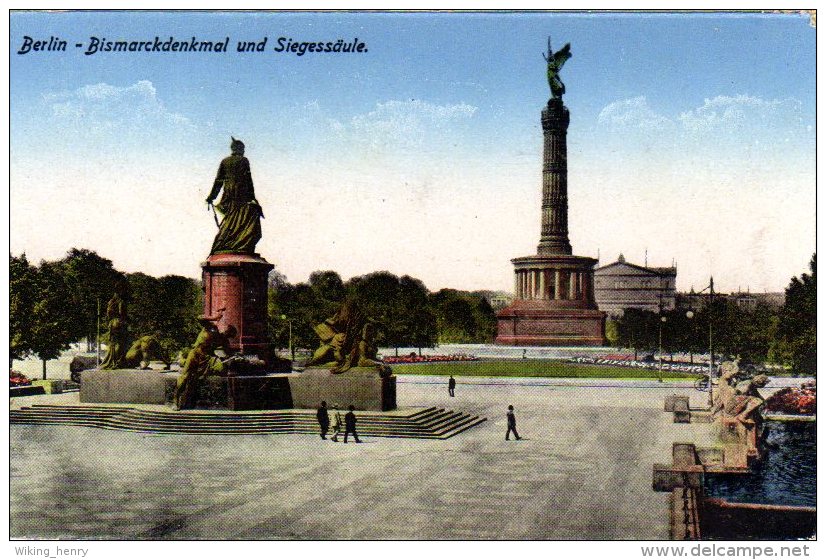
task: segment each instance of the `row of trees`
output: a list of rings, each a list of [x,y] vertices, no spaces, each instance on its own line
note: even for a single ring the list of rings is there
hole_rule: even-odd
[[[396,348],[405,347],[431,347],[438,343],[454,343],[491,342],[495,336],[496,326],[495,314],[483,293],[444,289],[431,294],[420,280],[405,275],[400,277],[385,271],[355,277],[345,282],[335,271],[319,271],[311,274],[307,283],[290,284],[277,272],[270,277],[269,328],[271,339],[278,347],[287,347],[291,335],[293,347],[314,348],[319,340],[312,327],[335,314],[344,298],[354,299],[369,318],[377,324],[377,341],[380,346]]]
[[[793,278],[786,290],[785,304],[778,310],[762,303],[751,309],[742,309],[734,302],[723,297],[714,298],[701,309],[696,312],[678,308],[660,313],[631,309],[627,309],[622,317],[607,327],[610,344],[620,347],[646,351],[662,347],[663,352],[708,353],[711,344],[716,355],[737,356],[752,362],[771,362],[788,365],[797,373],[816,374],[816,254],[810,260],[810,273]]]
[[[44,362],[56,358],[73,343],[86,339],[88,351],[97,335],[99,317],[119,283],[126,281],[129,288],[129,326],[132,336],[155,333],[172,354],[192,343],[199,329],[195,318],[203,312],[203,294],[199,281],[179,276],[154,277],[140,273],[125,274],[115,269],[111,261],[89,250],[72,249],[63,259],[32,265],[25,256],[10,256],[10,359],[36,355]],[[438,343],[490,343],[496,335],[496,318],[484,292],[465,292],[446,288],[431,294],[420,280],[381,271],[343,281],[335,271],[314,271],[306,283],[291,284],[276,271],[270,276],[269,329],[271,340],[278,347],[314,348],[319,343],[312,327],[335,313],[344,298],[353,298],[378,326],[377,342],[384,347],[431,347]],[[660,314],[630,309],[607,329],[610,343],[617,346],[648,351],[662,347],[665,352],[707,353],[709,346],[709,326],[716,355],[737,355],[756,362],[767,361],[786,364],[799,373],[816,373],[816,254],[810,261],[810,273],[792,279],[786,291],[785,304],[778,311],[762,304],[748,311],[721,297],[688,317],[686,309],[677,309]]]
[[[43,374],[45,378],[46,361],[57,358],[74,343],[84,340],[90,352],[100,330],[106,331],[104,316],[107,302],[118,286],[125,282],[128,287],[129,330],[133,337],[145,334],[158,334],[161,341],[172,353],[192,343],[199,330],[194,318],[203,311],[202,294],[198,281],[179,276],[167,276],[156,278],[140,273],[125,274],[115,269],[111,261],[89,250],[73,249],[59,261],[42,261],[36,266],[30,263],[25,254],[18,256],[10,255],[10,360],[21,359],[33,354],[43,361]]]
[[[124,280],[128,287],[128,326],[132,337],[154,333],[173,355],[194,341],[199,328],[195,319],[203,311],[203,294],[199,281],[179,276],[154,277],[141,273],[125,274],[115,269],[111,261],[89,250],[72,249],[62,260],[30,264],[25,255],[10,257],[10,356],[12,360],[35,355],[45,362],[56,358],[73,343],[85,340],[90,351],[100,329],[107,329],[103,317],[109,298]],[[491,342],[495,335],[496,321],[494,312],[483,293],[445,289],[432,294],[419,279],[382,272],[355,277],[345,282],[333,270],[312,273],[307,283],[290,284],[277,271],[270,275],[269,328],[271,343],[286,349],[291,339],[293,347],[314,348],[319,341],[312,327],[334,314],[345,298],[354,298],[368,316],[378,324],[377,343],[389,347],[431,347],[437,343],[462,342]]]

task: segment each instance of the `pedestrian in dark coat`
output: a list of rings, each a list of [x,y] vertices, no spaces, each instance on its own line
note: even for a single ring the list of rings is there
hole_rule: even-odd
[[[451,375],[449,379],[448,386],[449,396],[454,398],[455,394],[454,393],[456,385],[456,382],[453,376]]]
[[[508,428],[506,434],[506,441],[509,440],[510,434],[512,431],[517,441],[521,439],[516,429],[516,420],[513,405],[509,405],[507,415]]]
[[[320,427],[321,435],[320,433],[322,439],[326,439],[326,434],[328,433],[330,424],[330,420],[327,408],[326,402],[322,400],[320,408],[317,411],[317,419]]]
[[[356,417],[354,413],[355,409],[353,405],[349,405],[349,412],[345,416],[345,428],[344,443],[347,443],[348,434],[352,433],[354,437],[356,443],[361,443],[358,437],[356,430]]]

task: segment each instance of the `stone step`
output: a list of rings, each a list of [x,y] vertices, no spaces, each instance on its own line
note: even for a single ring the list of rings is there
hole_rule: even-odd
[[[96,426],[109,425],[114,427],[153,430],[170,429],[180,431],[186,430],[207,431],[269,430],[274,431],[284,430],[319,431],[315,419],[307,418],[302,419],[276,418],[263,419],[259,421],[231,423],[217,423],[206,420],[180,420],[168,418],[162,420],[146,418],[139,415],[125,414],[109,416],[58,414],[53,415],[41,412],[29,414],[24,412],[11,415],[10,420],[14,423],[60,423]],[[378,424],[368,421],[359,421],[359,430],[365,433],[369,432],[374,433],[398,432],[413,435],[444,434],[473,422],[478,418],[467,414],[455,414],[449,416],[437,425],[427,428],[413,424],[397,423]]]
[[[127,408],[89,410],[85,407],[68,407],[56,408],[37,407],[20,411],[10,411],[10,417],[20,417],[24,414],[28,417],[43,416],[51,418],[97,418],[128,417],[131,421],[142,422],[184,424],[188,423],[199,424],[225,424],[231,426],[254,424],[287,423],[305,422],[313,426],[317,425],[314,412],[286,412],[250,415],[210,414],[198,414],[150,411]],[[405,426],[414,430],[437,430],[443,426],[468,415],[464,413],[441,412],[432,416],[428,416],[425,421],[413,421],[406,417],[391,416],[363,415],[359,416],[359,425],[380,426],[384,425]]]
[[[84,406],[34,405],[9,412],[40,412],[52,414],[66,414],[73,415],[86,414],[113,415],[127,413],[138,413],[145,416],[202,419],[206,419],[220,421],[224,420],[233,422],[271,417],[287,417],[315,419],[315,410],[278,409],[261,411],[253,413],[246,412],[228,412],[220,410],[198,412],[194,411],[149,410],[132,407],[92,406]],[[430,408],[407,415],[365,412],[358,413],[360,419],[368,419],[372,421],[406,421],[421,424],[426,423],[429,419],[442,417],[446,414],[453,414],[452,410],[447,412],[442,409]]]
[[[294,434],[299,433],[318,434],[318,426],[244,427],[229,428],[223,427],[173,427],[141,426],[126,424],[120,425],[109,422],[87,421],[65,422],[44,419],[24,422],[28,424],[45,425],[67,425],[105,429],[112,429],[144,433],[167,434],[221,434],[228,435],[289,433]],[[485,418],[475,418],[469,422],[452,426],[446,430],[438,432],[412,432],[400,430],[377,430],[359,427],[360,436],[426,439],[447,439],[460,433],[485,421]],[[18,421],[13,423],[22,423]]]
[[[10,424],[70,425],[139,432],[166,434],[240,434],[295,433],[319,433],[314,410],[290,410],[255,413],[196,412],[167,412],[126,407],[33,405],[35,406],[10,411]],[[385,414],[358,414],[358,432],[364,436],[433,439],[447,439],[482,423],[487,419],[465,413],[429,407],[405,416]]]

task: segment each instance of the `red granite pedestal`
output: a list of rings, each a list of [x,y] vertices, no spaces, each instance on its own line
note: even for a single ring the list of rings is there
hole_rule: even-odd
[[[237,335],[230,340],[231,351],[256,356],[268,363],[272,357],[267,334],[267,285],[268,273],[275,267],[258,255],[226,254],[211,255],[201,266],[203,270],[203,284],[205,292],[204,309],[205,316],[214,316],[222,307],[224,311],[218,326],[222,331],[231,325],[237,329]]]

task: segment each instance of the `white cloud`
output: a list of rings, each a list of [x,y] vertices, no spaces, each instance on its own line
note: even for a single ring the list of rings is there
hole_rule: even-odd
[[[767,100],[757,97],[745,95],[736,96],[719,96],[705,100],[703,106],[680,114],[679,120],[688,133],[733,132],[751,128],[768,129],[787,129],[801,124],[801,101],[791,98]]]
[[[374,111],[351,118],[351,126],[355,132],[370,139],[373,145],[381,145],[386,142],[390,142],[416,145],[421,144],[425,135],[430,131],[472,118],[479,108],[465,103],[445,105],[439,105],[420,100],[400,101],[393,100],[382,103],[378,103]]]
[[[645,96],[638,97],[612,102],[602,109],[598,117],[598,122],[607,126],[612,129],[637,129],[649,131],[661,130],[671,125],[671,121],[666,117],[655,112],[649,105]]]
[[[193,126],[188,118],[183,115],[168,110],[158,96],[156,88],[150,81],[142,80],[131,85],[123,87],[102,83],[86,85],[71,91],[44,94],[43,99],[50,109],[56,125],[70,132],[76,132],[84,134],[97,134],[116,133],[128,128],[132,132],[142,129],[158,132],[157,127],[187,128]]]

